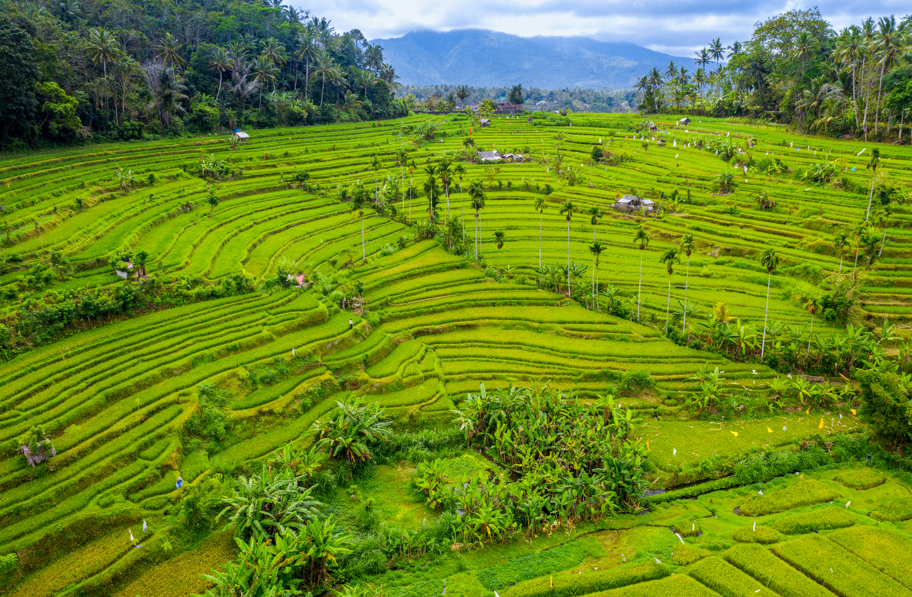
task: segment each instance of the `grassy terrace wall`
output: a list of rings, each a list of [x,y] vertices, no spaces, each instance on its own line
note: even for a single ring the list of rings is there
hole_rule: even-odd
[[[370,211],[365,213],[366,263],[361,263],[361,223],[349,204],[335,200],[338,185],[361,181],[373,186],[372,157],[385,165],[378,178],[401,171],[394,164],[395,149],[410,148],[416,188],[426,161],[460,148],[472,125],[458,117],[440,118],[439,138],[417,147],[396,122],[264,131],[236,150],[220,137],[77,148],[0,159],[0,202],[6,205],[10,241],[0,256],[0,289],[7,290],[30,268],[58,250],[78,267],[69,279],[48,285],[55,292],[124,284],[102,264],[124,246],[149,251],[148,272],[160,276],[195,276],[211,283],[243,271],[265,281],[284,257],[302,271],[336,271],[350,259],[356,262],[350,277],[364,285],[365,317],[341,311],[317,293],[283,290],[208,301],[99,326],[0,364],[0,445],[7,446],[33,425],[42,425],[53,438],[59,456],[37,474],[9,449],[0,456],[0,554],[18,552],[22,571],[52,570],[59,557],[82,548],[88,554],[125,526],[159,521],[180,502],[174,479],[197,485],[212,474],[226,474],[292,440],[299,440],[336,400],[355,394],[380,402],[398,414],[444,413],[477,388],[543,380],[593,396],[624,371],[646,370],[657,380],[655,395],[644,401],[624,400],[650,416],[666,397],[693,386],[685,381],[701,364],[726,370],[726,381],[753,391],[773,375],[767,368],[733,363],[715,355],[675,346],[653,328],[587,310],[566,297],[536,288],[540,219],[532,204],[546,183],[555,188],[541,221],[543,263],[566,263],[568,226],[557,206],[571,198],[580,210],[570,221],[570,259],[589,265],[592,236],[610,248],[601,258],[599,281],[621,287],[626,299],[636,294],[641,253],[631,242],[636,227],[644,223],[654,238],[642,261],[646,320],[663,321],[668,275],[657,256],[689,232],[699,246],[691,259],[688,298],[705,310],[722,300],[745,322],[762,322],[767,277],[756,259],[763,248],[774,246],[784,261],[773,279],[770,317],[802,325],[809,317],[784,291],[818,283],[840,264],[830,245],[835,231],[863,220],[866,196],[752,173],[733,196],[711,196],[710,178],[733,165],[684,144],[721,133],[741,142],[755,136],[754,158],[774,154],[795,171],[834,158],[858,186],[870,183],[858,142],[807,140],[812,150],[789,148],[801,138],[780,131],[706,119],[683,130],[667,127],[668,146],[643,150],[620,116],[607,116],[560,129],[504,118],[472,134],[478,146],[531,153],[532,162],[493,167],[469,165],[462,182],[451,185],[448,211],[464,217],[470,246],[476,229],[464,190],[472,180],[483,180],[490,198],[477,223],[486,265],[498,264],[492,231],[507,232],[501,262],[516,269],[514,279],[496,282],[468,261],[445,252],[435,241],[421,241],[384,256],[380,250],[415,230]],[[747,451],[779,446],[819,433],[817,414],[789,417],[787,434],[770,435],[767,422],[715,429],[716,435],[698,437],[680,420],[650,420],[641,431],[664,478],[715,453],[730,459]],[[896,206],[881,260],[864,277],[866,314],[902,321],[912,315],[907,206]],[[227,412],[244,434],[210,450],[186,451],[180,432],[198,409],[196,388],[207,381],[234,390]],[[644,220],[610,211],[615,196],[633,191],[692,194],[683,213]],[[219,184],[220,203],[209,218],[205,183],[188,172],[210,153],[229,161],[235,175]],[[883,169],[906,196],[912,183],[912,149],[885,147]],[[566,163],[579,166],[586,183],[569,188],[557,180],[545,159],[558,145]],[[92,575],[131,569],[137,556],[106,552],[106,557],[85,556]],[[697,574],[649,582],[699,594],[725,590]],[[587,165],[591,148],[611,139],[611,149],[633,158],[620,166]],[[774,212],[757,211],[752,195],[766,187],[779,205]],[[121,192],[113,181],[114,168],[130,169],[139,183]],[[714,558],[699,569],[727,578],[736,563]],[[292,188],[292,177],[303,169],[325,193]],[[396,203],[413,221],[423,217],[426,198]],[[673,275],[672,301],[683,298],[684,264]],[[594,229],[584,211],[593,206],[605,212]],[[827,433],[854,427],[827,419]],[[786,526],[801,531],[810,523],[802,517]],[[0,315],[9,313],[19,301],[3,301]]]

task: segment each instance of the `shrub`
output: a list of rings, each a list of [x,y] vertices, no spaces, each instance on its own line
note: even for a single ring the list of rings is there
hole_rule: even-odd
[[[663,578],[670,574],[669,568],[652,561],[648,562],[627,564],[610,570],[587,572],[583,574],[563,574],[553,577],[542,577],[518,584],[505,592],[503,597],[567,597],[587,594]]]
[[[802,534],[814,531],[836,529],[855,525],[855,516],[844,508],[838,507],[828,507],[788,516],[778,519],[775,524],[777,530],[787,535]]]
[[[734,531],[732,537],[736,542],[745,543],[772,544],[776,543],[782,539],[782,537],[779,532],[765,525],[749,526],[740,528]]]
[[[801,481],[791,486],[767,495],[754,495],[742,504],[740,511],[741,515],[750,516],[761,516],[787,510],[795,507],[830,501],[840,497],[837,493],[814,479],[809,481]]]
[[[853,469],[851,470],[841,471],[834,479],[844,486],[858,490],[866,490],[875,487],[884,483],[886,479],[883,475],[876,471],[871,469]]]

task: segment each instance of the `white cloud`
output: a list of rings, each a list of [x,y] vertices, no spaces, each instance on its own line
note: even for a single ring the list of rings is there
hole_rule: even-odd
[[[315,14],[329,18],[338,32],[358,28],[369,39],[398,37],[410,31],[428,29],[442,31],[466,28],[488,29],[523,36],[566,36],[581,35],[605,41],[627,41],[674,55],[689,56],[716,37],[721,37],[724,45],[749,38],[756,22],[790,9],[811,7],[819,4],[824,15],[838,29],[872,16],[895,14],[899,17],[910,12],[908,0],[875,0],[863,3],[856,0],[838,0],[821,3],[816,0],[777,0],[760,3],[736,3],[729,0],[528,0],[437,0],[433,2],[402,0],[338,0],[316,10]],[[309,8],[298,0],[291,0],[298,7]]]

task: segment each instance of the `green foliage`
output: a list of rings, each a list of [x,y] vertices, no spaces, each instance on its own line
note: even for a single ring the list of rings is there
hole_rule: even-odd
[[[899,497],[897,498],[889,499],[877,505],[875,509],[870,514],[874,519],[896,522],[912,519],[912,497]]]
[[[229,428],[229,419],[225,408],[230,399],[228,393],[209,382],[199,385],[197,392],[199,408],[188,421],[185,428],[188,433],[203,438],[212,442],[220,442],[225,438]]]
[[[786,488],[771,492],[764,495],[755,495],[746,500],[741,506],[741,515],[754,517],[784,511],[795,507],[830,501],[837,499],[840,495],[817,480],[800,480]]]
[[[884,370],[858,370],[855,376],[861,387],[861,407],[859,414],[864,422],[869,426],[872,436],[886,447],[893,450],[912,442],[912,403],[909,399],[906,387],[898,373]]]
[[[357,398],[349,402],[337,402],[337,412],[330,418],[314,422],[314,428],[318,436],[317,446],[334,459],[343,459],[352,466],[371,459],[371,447],[379,442],[388,442],[392,434],[391,423],[383,408],[376,403],[362,404],[361,399]]]
[[[769,526],[763,525],[756,525],[756,528],[753,524],[746,527],[740,527],[733,532],[732,537],[737,543],[747,543],[770,544],[776,543],[783,538],[781,534]]]
[[[556,576],[538,578],[517,584],[503,593],[504,597],[570,597],[603,591],[663,578],[671,574],[668,567],[650,561],[629,564],[605,571],[590,571],[583,574],[560,574]],[[695,552],[703,550],[691,549]]]
[[[833,478],[844,486],[852,489],[861,490],[866,490],[881,485],[886,481],[886,477],[878,471],[870,468],[842,470]]]

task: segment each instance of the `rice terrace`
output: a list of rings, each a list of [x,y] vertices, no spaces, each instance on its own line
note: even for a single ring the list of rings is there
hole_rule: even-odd
[[[322,57],[273,62],[276,71],[257,107],[257,86],[242,97],[241,62],[205,75],[232,104],[210,102],[216,121],[209,132],[192,129],[190,112],[156,112],[153,125],[129,121],[126,91],[91,108],[113,119],[97,138],[51,139],[44,122],[0,154],[0,594],[8,596],[527,596],[912,596],[912,152],[909,141],[912,68],[891,62],[882,101],[878,94],[879,63],[840,70],[842,90],[788,113],[767,109],[772,86],[737,87],[739,49],[704,88],[680,72],[642,78],[630,95],[639,111],[592,112],[543,108],[517,84],[499,104],[475,87],[447,97],[394,99],[395,78],[367,43],[363,78],[347,83],[325,61],[358,36],[333,34],[326,21],[283,18],[274,35],[299,27],[323,40]],[[820,66],[840,51],[835,32],[827,44],[781,56],[794,84],[824,89]],[[90,16],[41,16],[0,2],[2,20],[54,18],[72,28]],[[165,59],[149,97],[184,65]],[[127,57],[90,65],[113,81]],[[899,55],[908,50],[908,17],[899,24]],[[281,53],[271,37],[258,59]],[[862,101],[868,124],[853,129]],[[302,120],[282,116],[286,99]],[[180,113],[189,129],[168,130]],[[792,20],[813,29],[813,14]],[[155,50],[168,57],[170,34]],[[187,80],[195,66],[187,45]],[[11,124],[0,139],[16,138]]]

